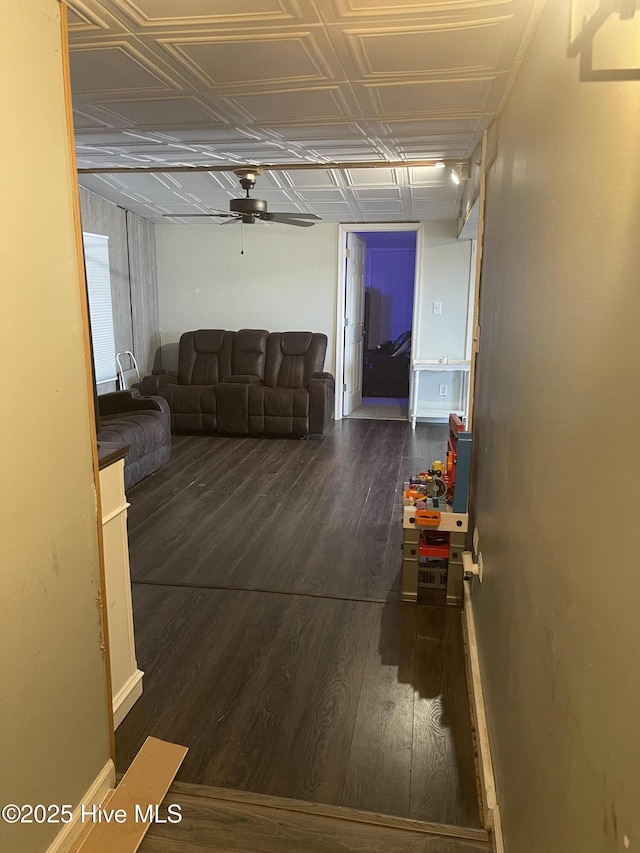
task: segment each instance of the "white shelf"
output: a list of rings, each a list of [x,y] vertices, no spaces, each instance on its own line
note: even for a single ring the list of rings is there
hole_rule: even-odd
[[[471,366],[470,360],[438,360],[416,359],[411,362],[411,384],[409,404],[409,418],[412,428],[415,429],[417,418],[431,418],[448,419],[449,413],[454,412],[462,418],[467,418],[468,410],[469,378]],[[444,402],[440,405],[435,401],[419,401],[420,377],[426,373],[448,373],[462,373],[462,385],[460,398],[456,401],[458,405],[453,405],[449,402]]]

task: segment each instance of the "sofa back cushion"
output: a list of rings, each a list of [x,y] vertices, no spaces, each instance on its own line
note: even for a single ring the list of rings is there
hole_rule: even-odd
[[[269,334],[267,341],[267,354],[265,367],[264,384],[270,387],[307,388],[314,372],[322,372],[328,339],[325,334],[306,332],[279,332]]]
[[[262,381],[264,377],[267,340],[269,332],[265,330],[255,329],[242,329],[235,333],[232,350],[231,375],[251,376],[255,375]]]
[[[182,385],[214,385],[222,382],[226,376],[231,374],[231,360],[233,343],[235,332],[220,330],[199,330],[184,333],[180,339],[179,349],[178,382]]]

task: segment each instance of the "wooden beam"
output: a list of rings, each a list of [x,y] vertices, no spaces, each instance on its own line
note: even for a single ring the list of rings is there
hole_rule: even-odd
[[[78,168],[78,174],[155,173],[202,172],[232,172],[238,169],[257,171],[289,171],[322,170],[326,171],[364,169],[436,167],[440,162],[446,167],[463,167],[469,164],[468,159],[432,159],[423,160],[391,161],[357,161],[321,163],[301,162],[270,164],[249,164],[243,163],[183,165],[115,166]]]

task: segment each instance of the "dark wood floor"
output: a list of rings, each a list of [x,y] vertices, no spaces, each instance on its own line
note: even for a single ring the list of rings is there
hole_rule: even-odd
[[[239,853],[372,853],[481,853],[490,853],[492,847],[486,831],[478,829],[448,827],[323,805],[215,788],[179,783],[173,783],[161,808],[162,815],[169,804],[180,806],[182,819],[179,824],[153,823],[140,848],[140,853],[201,853],[212,850]]]
[[[178,780],[349,807],[461,826],[479,826],[475,773],[459,611],[400,603],[401,517],[398,495],[403,479],[445,453],[446,427],[419,426],[414,433],[403,422],[352,420],[338,422],[321,441],[305,441],[174,436],[172,462],[129,493],[130,549],[138,662],[145,673],[144,694],[117,731],[117,768],[124,771],[148,734],[190,746]]]

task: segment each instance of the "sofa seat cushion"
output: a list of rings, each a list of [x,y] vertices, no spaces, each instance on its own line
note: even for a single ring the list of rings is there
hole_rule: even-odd
[[[170,404],[172,420],[172,427],[174,431],[205,432],[217,430],[217,385],[176,385],[163,389],[162,394]]]
[[[304,388],[273,388],[249,385],[248,392],[249,433],[256,434],[303,435],[309,432],[309,391]]]

